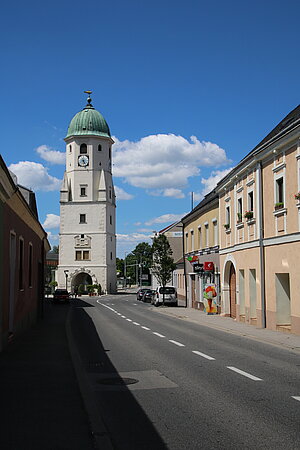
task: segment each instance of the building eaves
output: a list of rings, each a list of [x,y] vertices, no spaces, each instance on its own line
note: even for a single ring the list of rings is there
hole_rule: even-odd
[[[216,190],[218,191],[222,185],[227,183],[231,178],[234,173],[242,167],[256,155],[258,154],[267,147],[282,137],[288,132],[292,131],[292,130],[300,125],[300,104],[295,109],[291,111],[288,115],[275,126],[270,133],[257,144],[236,166],[224,177],[217,183]]]

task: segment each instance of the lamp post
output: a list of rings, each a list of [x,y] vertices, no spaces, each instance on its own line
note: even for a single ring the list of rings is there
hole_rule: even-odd
[[[126,260],[127,252],[125,252],[124,265],[124,270],[125,286],[125,290],[127,286],[127,281],[126,274],[127,270],[126,272]]]
[[[67,289],[68,275],[69,270],[64,270],[64,272],[66,280],[66,291]]]

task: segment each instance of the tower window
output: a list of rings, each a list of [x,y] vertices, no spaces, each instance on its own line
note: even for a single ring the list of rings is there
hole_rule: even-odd
[[[75,260],[78,261],[86,260],[90,260],[90,252],[87,250],[76,250],[75,255]]]
[[[81,224],[86,223],[86,214],[80,214],[80,222]]]
[[[112,216],[110,214],[110,225],[112,225]]]
[[[100,143],[98,146],[98,151],[102,151],[102,146]]]
[[[80,145],[80,154],[86,154],[87,152],[87,145],[83,143],[83,144]]]
[[[111,159],[111,146],[109,149],[109,159]]]
[[[69,145],[69,150],[70,154],[72,151],[72,147],[73,146]]]
[[[86,196],[86,187],[80,187],[80,196]]]

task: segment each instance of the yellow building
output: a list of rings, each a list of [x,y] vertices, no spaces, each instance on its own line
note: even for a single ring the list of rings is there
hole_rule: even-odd
[[[215,289],[216,296],[214,298],[215,305],[219,306],[219,219],[218,196],[215,191],[212,191],[188,214],[182,220],[183,225],[184,255],[185,262],[186,294],[186,302],[187,306],[199,309],[207,309],[207,304],[204,295],[205,289]]]
[[[218,183],[217,190],[219,197],[221,288],[221,307],[222,313],[248,323],[275,330],[290,331],[300,335],[300,278],[298,265],[300,250],[300,202],[297,198],[300,190],[300,105],[285,117],[232,171]]]

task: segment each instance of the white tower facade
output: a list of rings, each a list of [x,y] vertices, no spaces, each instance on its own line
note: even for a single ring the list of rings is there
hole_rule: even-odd
[[[114,142],[111,137],[109,128],[103,116],[93,107],[89,95],[86,107],[74,116],[70,123],[65,141],[66,145],[66,169],[60,193],[60,226],[59,249],[59,263],[57,271],[58,288],[66,288],[70,291],[87,292],[87,285],[100,285],[102,292],[112,293],[116,291],[116,237],[115,232],[116,216],[115,211],[116,207],[114,187],[112,177],[112,146]]]

